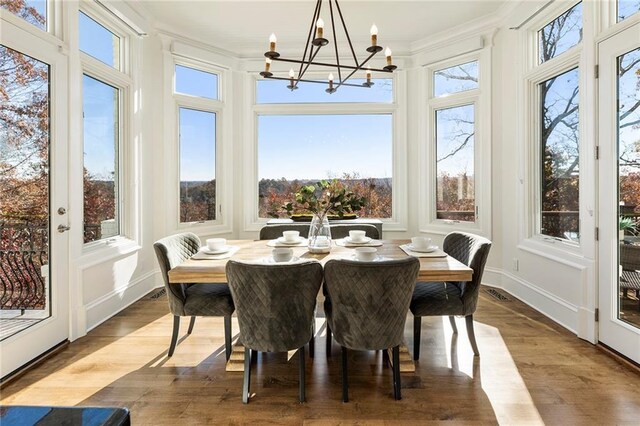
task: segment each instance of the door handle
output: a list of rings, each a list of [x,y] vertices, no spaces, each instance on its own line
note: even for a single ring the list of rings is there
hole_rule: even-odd
[[[60,233],[64,233],[66,231],[70,230],[70,228],[69,226],[59,225],[57,228],[58,232]]]

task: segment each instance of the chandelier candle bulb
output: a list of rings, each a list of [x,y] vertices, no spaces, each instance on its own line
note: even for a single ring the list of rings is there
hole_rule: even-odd
[[[321,39],[319,38],[323,38],[324,20],[323,22],[322,18],[318,18],[317,22],[316,23],[316,38]]]
[[[367,69],[366,72],[366,80],[367,84],[371,84],[371,79],[372,73],[370,69]]]
[[[371,27],[370,31],[371,37],[371,45],[373,46],[377,46],[377,41],[378,29],[376,25],[374,23]]]
[[[270,72],[271,60],[272,59],[266,58],[265,63],[265,72]]]
[[[269,38],[270,46],[270,52],[275,52],[276,50],[276,46],[277,38],[275,34],[273,33],[272,33]]]
[[[392,65],[392,51],[387,47],[385,51],[386,61],[387,59],[387,65],[390,66]]]

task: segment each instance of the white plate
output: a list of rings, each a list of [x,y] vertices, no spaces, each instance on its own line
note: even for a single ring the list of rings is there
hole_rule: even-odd
[[[298,262],[300,260],[299,257],[293,256],[290,260],[286,261],[282,261],[280,262],[276,261],[273,257],[268,257],[263,259],[264,263],[273,264],[289,264]]]
[[[372,238],[368,237],[365,236],[362,240],[355,241],[353,240],[348,236],[344,238],[345,242],[351,244],[366,244],[370,242],[371,242]]]
[[[434,246],[436,245],[426,248],[417,248],[415,247],[411,244],[410,244],[406,247],[410,250],[415,252],[424,253],[430,253],[436,251],[438,248],[438,246]]]
[[[296,245],[302,243],[305,239],[302,237],[298,237],[297,240],[293,241],[286,241],[284,237],[280,237],[276,239],[279,243],[287,245]]]
[[[376,255],[376,257],[374,259],[370,260],[362,260],[358,258],[357,258],[355,254],[354,253],[351,257],[351,261],[352,260],[360,262],[378,262],[388,260],[390,259],[380,255]]]
[[[201,248],[200,251],[201,251],[206,254],[211,255],[223,254],[226,253],[232,249],[232,246],[224,246],[219,249],[215,250],[209,250],[207,246]]]

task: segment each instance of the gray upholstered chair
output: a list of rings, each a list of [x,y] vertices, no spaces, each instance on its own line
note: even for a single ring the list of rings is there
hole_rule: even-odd
[[[305,402],[305,353],[304,346],[312,339],[315,319],[316,298],[323,279],[322,266],[317,262],[307,262],[299,264],[281,265],[267,265],[251,264],[229,261],[226,266],[226,273],[235,304],[240,330],[240,339],[245,348],[245,360],[242,402],[247,403],[249,398],[252,351],[269,352],[281,352],[297,349],[299,353],[299,402]]]
[[[475,355],[479,356],[473,325],[473,314],[476,309],[481,281],[484,269],[490,249],[491,243],[488,239],[472,234],[460,232],[452,232],[445,237],[443,244],[443,249],[446,253],[472,269],[473,273],[472,282],[421,282],[417,283],[411,302],[410,309],[414,316],[414,360],[418,360],[420,352],[421,326],[421,316],[449,316],[454,333],[458,333],[454,315],[465,315],[468,336]]]
[[[293,223],[289,224],[282,224],[266,225],[260,229],[259,240],[272,240],[282,236],[284,231],[299,231],[302,238],[307,238],[308,236],[310,225],[309,223]]]
[[[380,235],[377,227],[370,224],[355,224],[338,224],[330,225],[331,231],[331,235],[333,239],[338,239],[347,237],[349,235],[349,231],[354,230],[361,230],[365,231],[365,235],[370,238],[375,239],[380,239]]]
[[[345,260],[331,260],[325,264],[325,280],[327,293],[324,306],[328,322],[327,340],[331,340],[331,332],[342,348],[342,367],[343,401],[348,403],[347,349],[360,350],[386,350],[392,347],[394,392],[395,399],[401,399],[401,387],[399,365],[399,346],[402,342],[406,317],[420,266],[418,259],[410,257],[404,259],[381,262],[361,262]]]
[[[174,317],[172,337],[168,353],[169,358],[173,355],[177,342],[181,316],[191,316],[188,333],[192,333],[196,316],[224,316],[225,340],[225,353],[228,360],[231,353],[231,316],[234,310],[234,304],[228,287],[225,283],[215,284],[211,283],[191,284],[187,283],[181,284],[169,284],[168,277],[168,272],[174,267],[188,259],[198,251],[200,246],[200,239],[194,233],[181,233],[161,239],[154,243],[154,248],[160,267],[168,299],[170,310]]]

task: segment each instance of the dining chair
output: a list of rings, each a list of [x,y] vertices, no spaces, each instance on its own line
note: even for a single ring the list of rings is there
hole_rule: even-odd
[[[480,286],[484,269],[492,242],[485,238],[473,234],[461,232],[453,232],[446,235],[443,244],[443,251],[473,270],[472,280],[468,282],[417,282],[411,301],[410,309],[414,317],[414,360],[418,360],[420,353],[421,329],[421,320],[423,316],[448,316],[454,333],[458,333],[454,315],[465,316],[467,331],[468,336],[475,356],[479,356],[473,325],[473,315],[477,306]]]
[[[154,248],[160,267],[164,282],[170,310],[173,315],[173,331],[168,356],[172,356],[176,347],[180,324],[180,317],[185,316],[191,317],[187,335],[192,333],[197,316],[224,316],[225,348],[225,353],[227,361],[231,353],[231,316],[234,311],[234,305],[228,285],[221,283],[205,283],[195,284],[191,283],[175,284],[169,284],[168,272],[173,268],[188,259],[198,251],[201,244],[200,240],[195,234],[187,232],[174,235],[163,238],[154,243]]]
[[[367,224],[338,224],[330,225],[332,239],[340,239],[349,236],[349,231],[354,230],[361,230],[365,231],[365,235],[370,238],[375,239],[380,239],[380,234],[377,227],[375,225]]]
[[[324,306],[328,322],[327,339],[331,340],[331,333],[341,347],[342,357],[342,371],[343,401],[348,402],[348,384],[347,361],[348,349],[357,350],[385,350],[392,348],[393,387],[395,400],[401,399],[401,382],[399,366],[399,347],[403,340],[405,322],[420,266],[419,259],[412,257],[408,257],[403,259],[377,262],[364,262],[345,260],[329,260],[325,266],[325,280],[327,293]]]
[[[259,240],[272,240],[282,236],[284,231],[299,231],[301,237],[305,238],[309,237],[308,236],[310,225],[309,223],[293,223],[289,224],[283,224],[265,225],[260,229]]]
[[[315,319],[316,298],[323,279],[323,271],[320,263],[313,261],[298,264],[280,265],[267,265],[243,263],[230,260],[225,267],[230,289],[235,303],[240,331],[240,339],[245,348],[243,391],[242,397],[243,403],[248,403],[249,399],[251,370],[251,359],[254,351],[265,352],[284,352],[297,349],[299,354],[299,402],[305,402],[305,345],[312,339]]]

